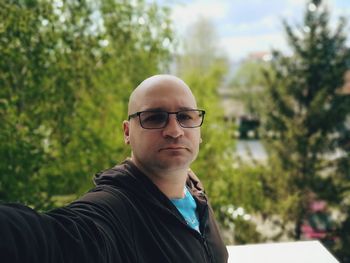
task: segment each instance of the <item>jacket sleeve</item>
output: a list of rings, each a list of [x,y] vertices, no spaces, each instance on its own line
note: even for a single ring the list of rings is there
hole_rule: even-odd
[[[44,263],[75,262],[108,262],[105,242],[101,233],[94,223],[89,219],[81,215],[72,209],[67,208],[62,208],[54,210],[46,214],[41,214],[28,207],[17,204],[7,204],[5,205],[0,205],[0,256],[1,262],[5,263],[9,262],[14,263],[29,263],[40,262]]]
[[[127,199],[121,194],[116,194],[116,190],[111,192],[100,188],[95,188],[81,198],[65,207],[60,208],[41,214],[30,208],[19,204],[12,204],[0,205],[0,263],[47,263],[67,263],[71,262],[100,263],[137,262],[137,256],[134,250],[132,218],[127,211]]]

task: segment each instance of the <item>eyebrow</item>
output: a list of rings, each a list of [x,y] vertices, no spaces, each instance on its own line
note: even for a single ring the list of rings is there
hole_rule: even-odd
[[[167,111],[166,109],[161,107],[156,107],[158,108],[148,108],[142,111]],[[178,111],[187,110],[196,110],[196,108],[190,107],[180,107],[179,106]]]

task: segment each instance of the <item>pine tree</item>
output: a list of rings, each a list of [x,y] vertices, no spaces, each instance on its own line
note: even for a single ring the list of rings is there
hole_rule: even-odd
[[[343,86],[343,77],[350,64],[350,51],[346,45],[345,18],[340,19],[336,28],[332,29],[329,22],[330,13],[321,0],[312,0],[307,7],[302,25],[298,25],[294,28],[288,23],[284,22],[285,33],[293,55],[288,57],[274,50],[271,71],[265,74],[267,85],[267,94],[269,99],[264,121],[267,128],[275,132],[278,139],[265,141],[270,153],[270,163],[273,173],[265,180],[270,184],[269,190],[273,189],[273,197],[277,204],[275,208],[283,215],[284,222],[295,222],[294,237],[300,239],[300,226],[312,202],[316,199],[325,201],[331,206],[337,206],[350,196],[345,186],[349,187],[349,170],[344,169],[340,172],[338,164],[350,163],[349,149],[343,148],[342,157],[337,159],[335,153],[341,149],[340,140],[344,138],[340,130],[344,131],[345,118],[350,111],[350,104],[349,97],[339,93],[339,88]]]

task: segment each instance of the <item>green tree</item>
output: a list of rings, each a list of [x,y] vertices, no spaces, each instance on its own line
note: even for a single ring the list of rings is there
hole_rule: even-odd
[[[350,233],[350,203],[349,199],[350,193],[350,184],[349,186],[350,178],[350,115],[348,112],[347,118],[345,123],[341,123],[338,128],[339,136],[336,144],[343,152],[342,157],[338,158],[336,167],[336,171],[340,176],[339,185],[340,183],[342,191],[341,211],[343,214],[345,219],[342,221],[337,233],[341,238],[341,243],[336,249],[338,255],[345,263],[350,262],[350,252],[348,249],[350,245],[350,236],[347,234]],[[350,66],[349,66],[345,76],[344,77],[344,89],[345,87],[349,88],[350,84],[349,80],[350,74]],[[343,96],[347,96],[347,100],[350,101],[350,94],[348,93]],[[346,106],[349,107],[349,102]],[[346,112],[350,111],[348,108]]]
[[[143,79],[163,69],[169,62],[169,48],[172,42],[172,34],[167,10],[140,0],[132,3],[117,0],[103,1],[56,1],[52,0],[34,1],[13,1],[0,3],[0,119],[0,176],[0,199],[4,201],[20,201],[38,208],[47,208],[53,205],[53,195],[79,194],[91,186],[91,177],[93,173],[113,165],[126,157],[127,153],[123,145],[121,124],[127,113],[127,102],[130,91]]]
[[[304,24],[293,29],[286,21],[284,25],[288,42],[293,52],[291,57],[284,56],[279,52],[274,52],[271,68],[271,72],[266,73],[268,102],[266,104],[266,127],[278,133],[278,140],[266,140],[270,156],[271,174],[265,178],[266,189],[270,189],[269,196],[276,201],[273,210],[282,215],[284,226],[286,222],[294,222],[295,226],[294,237],[300,239],[300,225],[310,206],[310,193],[315,194],[317,199],[325,200],[332,206],[337,206],[349,197],[349,170],[342,174],[337,170],[338,160],[331,157],[339,147],[339,128],[344,126],[346,116],[349,112],[350,99],[337,93],[338,88],[342,86],[343,76],[350,62],[350,53],[346,43],[345,19],[341,19],[334,31],[329,26],[329,13],[326,7],[319,1],[314,0],[309,3],[304,19]],[[349,164],[349,150],[344,157]]]
[[[180,75],[185,75],[187,70],[192,69],[190,70],[196,69],[200,73],[206,74],[213,67],[213,63],[220,58],[223,62],[224,54],[219,54],[218,50],[219,50],[217,43],[218,36],[216,30],[214,26],[210,20],[204,17],[201,17],[191,25],[190,25],[183,40],[180,44],[180,46],[183,50],[182,51],[183,55],[178,62],[178,67],[177,69]],[[224,66],[227,68],[227,65]]]
[[[264,103],[265,99],[265,83],[264,72],[268,70],[269,65],[268,61],[260,60],[247,59],[240,64],[238,68],[230,82],[229,86],[233,93],[232,98],[239,101],[243,102],[246,113],[255,116],[260,117],[260,113],[263,109],[265,105]]]

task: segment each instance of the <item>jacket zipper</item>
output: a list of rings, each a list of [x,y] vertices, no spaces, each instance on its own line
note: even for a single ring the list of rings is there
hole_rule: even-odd
[[[174,214],[177,219],[187,228],[196,236],[197,236],[203,246],[204,249],[203,249],[206,255],[206,261],[202,263],[212,263],[212,256],[208,245],[207,240],[204,234],[205,227],[203,227],[203,233],[196,230],[192,228],[181,218]]]
[[[209,246],[208,246],[206,238],[202,236],[202,241],[207,257],[209,260],[209,262],[212,262],[212,256],[210,252]]]
[[[198,237],[204,248],[204,251],[206,255],[206,262],[210,263],[214,263],[213,261],[213,257],[208,244],[207,241],[205,234],[206,225],[208,218],[208,208],[207,199],[204,193],[201,193],[201,197],[205,199],[207,205],[203,208],[205,209],[202,215],[202,217],[200,221],[200,230],[199,232],[188,225],[184,219],[180,214],[180,213],[177,209],[174,204],[170,202],[173,207],[175,208],[178,213],[174,213],[172,210],[171,212],[175,217],[176,218],[191,231],[194,232],[192,233]]]

